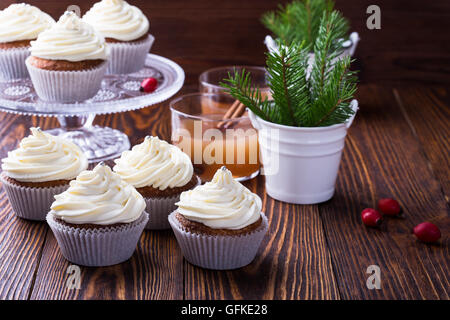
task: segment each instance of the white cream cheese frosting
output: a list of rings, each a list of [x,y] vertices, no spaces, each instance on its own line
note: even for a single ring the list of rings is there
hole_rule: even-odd
[[[92,25],[106,38],[111,38],[122,41],[132,41],[137,39],[148,33],[149,27],[149,21],[139,8],[133,6],[122,0],[102,0],[102,1],[95,3],[91,9],[83,16],[83,20]]]
[[[0,12],[0,42],[4,43],[23,40],[33,40],[37,38],[40,33],[50,28],[55,22],[53,18],[36,7],[23,3],[19,4],[12,4],[8,7]]]
[[[172,145],[165,141],[153,136],[147,136],[141,144],[135,145],[131,150],[123,152],[121,157],[115,160],[116,165],[112,169],[117,173],[127,182],[138,188],[149,186],[163,190],[170,188],[181,187],[185,185],[192,179],[193,173],[193,166],[189,156],[182,151],[177,147]]]
[[[7,176],[21,182],[43,182],[61,180],[69,180],[74,179],[77,175],[88,167],[88,160],[80,148],[69,140],[54,136],[44,132],[38,128],[31,128],[31,135],[23,139],[20,143],[18,148],[8,153],[8,156],[2,160],[2,169]]]
[[[101,163],[92,170],[87,170],[80,173],[76,179],[71,181],[69,189],[62,193],[55,196],[55,200],[51,207],[50,213],[66,222],[73,224],[86,224],[109,225],[120,223],[130,223],[138,219],[143,212],[146,206],[145,202],[142,196],[137,192],[135,188],[124,181],[105,164]]]
[[[109,49],[106,44],[104,37],[90,25],[82,20],[73,12],[66,11],[60,18],[58,22],[49,29],[39,34],[37,41],[31,41],[31,55],[37,57],[50,60],[64,60],[76,62],[86,60],[97,60],[95,59],[107,60],[109,53]]]
[[[261,215],[262,202],[258,195],[254,194],[240,183],[232,178],[232,173],[223,166],[215,174],[212,180],[191,190],[183,192],[180,197],[180,201],[175,204],[178,206],[178,212],[188,219],[197,222],[199,222],[213,229],[229,229],[236,230],[244,228],[254,223],[260,219]]]

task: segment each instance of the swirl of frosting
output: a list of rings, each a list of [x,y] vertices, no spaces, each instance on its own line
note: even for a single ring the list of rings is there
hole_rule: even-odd
[[[87,158],[79,147],[70,141],[62,138],[51,135],[42,131],[38,128],[31,128],[31,135],[23,139],[20,143],[18,148],[13,151],[9,152],[7,158],[2,159],[2,169],[8,177],[15,179],[22,182],[41,182],[61,180],[71,180],[88,167],[88,162]]]
[[[149,21],[138,7],[130,5],[125,1],[121,0],[102,0],[102,1],[95,3],[91,9],[83,16],[83,20],[92,25],[106,38],[111,38],[122,41],[131,41],[140,38],[148,32],[149,28]]]
[[[109,49],[106,44],[104,37],[90,25],[82,20],[73,12],[66,11],[61,17],[58,22],[49,29],[41,33],[38,37],[36,41],[31,41],[31,55],[41,58],[51,60],[64,60],[76,62],[77,61],[102,59],[100,60],[107,60],[109,53]]]
[[[193,165],[188,155],[183,152],[177,147],[172,145],[165,141],[161,140],[157,137],[153,137],[147,136],[143,143],[134,146],[131,150],[123,152],[121,157],[115,160],[116,165],[112,169],[117,173],[127,182],[138,188],[149,186],[163,190],[169,187],[171,188],[184,186],[192,179],[193,173]]]
[[[258,195],[253,193],[237,181],[233,179],[231,172],[223,166],[215,174],[212,181],[188,191],[183,192],[180,197],[180,201],[176,204],[178,207],[178,212],[188,219],[194,221],[199,222],[213,229],[231,229],[235,230],[244,228],[254,223],[260,219],[261,215],[262,202]]]
[[[39,34],[52,26],[55,22],[53,18],[36,7],[23,3],[19,4],[13,4],[0,12],[0,42],[4,43],[23,40],[32,40],[37,38]]]
[[[135,221],[140,217],[146,206],[145,202],[142,196],[137,192],[135,188],[124,181],[106,165],[101,163],[92,170],[87,170],[80,173],[76,179],[71,181],[69,189],[62,193],[55,196],[55,200],[51,207],[51,213],[55,216],[69,223],[76,224],[86,224],[109,225],[119,223],[129,223]]]

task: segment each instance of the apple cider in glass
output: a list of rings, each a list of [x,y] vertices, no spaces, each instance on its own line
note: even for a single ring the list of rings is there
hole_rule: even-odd
[[[191,157],[196,172],[203,181],[210,181],[217,170],[224,165],[232,172],[234,177],[240,181],[251,179],[259,173],[260,165],[257,132],[252,126],[246,113],[239,117],[223,121],[224,116],[229,108],[236,101],[231,96],[224,94],[205,94],[197,93],[183,96],[172,101],[170,105],[172,114],[172,143],[180,148]]]

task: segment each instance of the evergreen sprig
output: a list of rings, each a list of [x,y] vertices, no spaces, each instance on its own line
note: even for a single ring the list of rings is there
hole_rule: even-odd
[[[266,59],[269,84],[271,90],[273,101],[261,96],[260,89],[252,85],[250,73],[244,70],[228,77],[222,84],[233,97],[239,100],[259,117],[267,121],[289,126],[310,127],[327,126],[344,122],[355,112],[350,108],[350,103],[356,91],[356,80],[355,72],[349,69],[352,61],[350,57],[339,57],[340,50],[332,44],[343,41],[335,31],[339,29],[341,16],[333,11],[329,16],[324,13],[320,21],[319,33],[314,48],[314,58],[311,73],[308,77],[309,46],[304,43],[300,44],[294,43],[290,45],[279,42],[278,52],[269,52]]]
[[[333,12],[337,12],[341,19],[339,26],[336,31],[337,38],[347,38],[349,27],[349,23],[338,11],[334,10],[334,2],[331,0],[296,0],[283,6],[279,5],[278,10],[265,13],[261,18],[261,22],[281,41],[289,45],[295,42],[301,43],[303,41],[312,48],[315,43],[319,33],[320,22],[323,14],[329,15]]]

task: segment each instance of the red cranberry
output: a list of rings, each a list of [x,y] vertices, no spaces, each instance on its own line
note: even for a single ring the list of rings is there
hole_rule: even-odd
[[[379,226],[381,223],[383,219],[382,215],[376,210],[372,208],[367,208],[362,211],[361,216],[363,222],[366,226],[375,227]]]
[[[423,242],[428,243],[436,242],[441,236],[441,233],[438,227],[434,224],[430,222],[424,222],[414,227],[413,232],[418,239]]]
[[[378,209],[382,211],[385,214],[391,216],[396,216],[401,214],[401,208],[398,202],[395,200],[391,198],[383,198],[378,200]]]
[[[156,79],[152,77],[144,79],[141,83],[140,90],[142,92],[150,93],[156,90],[158,83]]]

